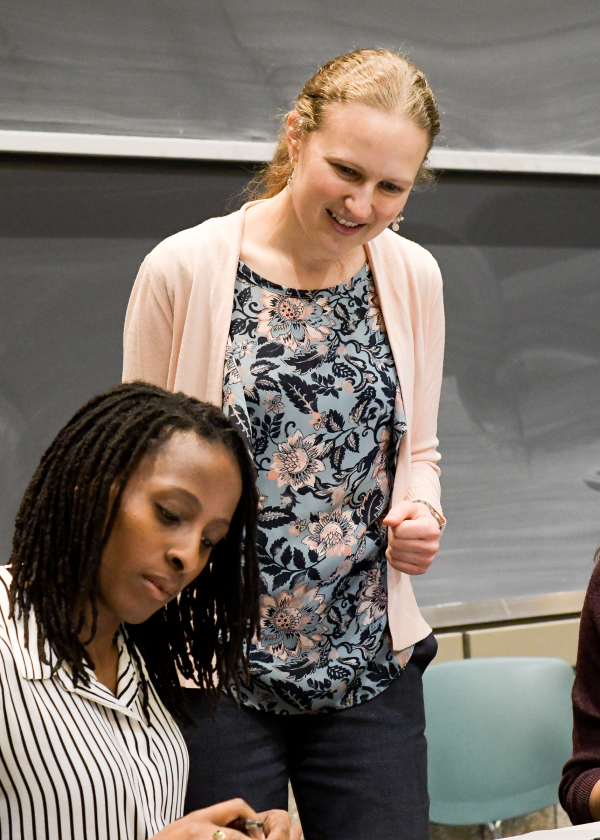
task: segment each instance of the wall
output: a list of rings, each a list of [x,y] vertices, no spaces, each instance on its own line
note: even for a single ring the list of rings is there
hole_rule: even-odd
[[[25,129],[247,140],[272,139],[277,123],[273,115],[287,110],[305,80],[322,62],[358,46],[385,46],[403,49],[427,73],[445,117],[439,145],[457,149],[502,149],[522,152],[600,154],[600,92],[597,82],[600,66],[600,6],[592,0],[507,0],[403,2],[399,0],[347,0],[342,4],[302,0],[292,3],[279,0],[142,0],[91,2],[87,0],[27,0],[25,14],[23,0],[4,0],[0,9],[0,129]]]
[[[445,173],[436,187],[410,197],[402,233],[430,248],[440,262],[445,279],[448,332],[446,372],[440,415],[444,504],[450,522],[437,561],[428,574],[414,582],[420,604],[486,600],[521,594],[585,589],[594,548],[599,541],[600,410],[598,405],[600,365],[600,296],[597,219],[600,179],[588,178],[463,175]],[[122,322],[131,285],[143,256],[163,237],[224,211],[228,198],[242,188],[250,171],[240,165],[125,161],[104,159],[5,155],[0,158],[0,522],[0,551],[7,559],[15,507],[42,452],[60,426],[85,399],[120,380]]]

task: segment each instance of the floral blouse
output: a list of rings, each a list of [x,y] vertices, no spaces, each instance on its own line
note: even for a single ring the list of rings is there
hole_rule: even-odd
[[[250,680],[243,685],[242,703],[261,710],[292,714],[352,707],[384,691],[402,668],[391,651],[387,631],[386,560],[387,530],[381,523],[388,509],[399,443],[406,427],[397,374],[370,269],[366,264],[350,281],[335,287],[311,291],[282,287],[261,278],[240,261],[225,365],[223,409],[245,436],[257,466],[261,508],[258,543],[261,572],[261,635],[250,651]]]

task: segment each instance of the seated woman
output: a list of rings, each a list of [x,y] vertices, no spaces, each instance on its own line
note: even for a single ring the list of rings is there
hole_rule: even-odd
[[[0,568],[0,837],[105,840],[141,840],[152,836],[165,840],[243,840],[246,820],[264,821],[263,829],[248,829],[252,836],[280,840],[300,837],[285,811],[272,811],[259,815],[238,799],[182,816],[188,773],[188,753],[174,718],[188,724],[179,675],[193,680],[213,703],[223,688],[239,687],[238,671],[257,626],[258,576],[255,542],[257,499],[252,466],[241,437],[218,410],[189,397],[135,382],[97,396],[75,414],[48,448],[27,490],[18,513],[10,565]]]
[[[565,766],[559,792],[561,803],[575,825],[600,820],[600,563],[597,562],[589,582],[581,617],[575,681],[572,694],[574,719],[573,742],[573,756]],[[596,554],[596,561],[600,560],[600,548]]]

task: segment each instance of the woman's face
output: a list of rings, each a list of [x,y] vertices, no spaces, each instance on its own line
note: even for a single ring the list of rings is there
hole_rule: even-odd
[[[400,114],[356,103],[335,103],[328,108],[321,127],[300,141],[295,139],[293,114],[288,125],[288,152],[295,159],[291,198],[297,218],[305,233],[318,248],[335,258],[373,239],[389,225],[403,208],[427,152],[428,140],[427,132]]]
[[[221,443],[204,441],[193,432],[177,432],[155,451],[143,457],[126,485],[113,528],[102,556],[100,571],[98,607],[118,623],[141,623],[176,597],[206,567],[212,548],[226,535],[242,493],[241,475],[234,457]]]

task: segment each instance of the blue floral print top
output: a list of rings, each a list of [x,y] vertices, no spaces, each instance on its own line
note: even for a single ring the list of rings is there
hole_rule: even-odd
[[[261,637],[250,651],[250,679],[243,686],[242,703],[261,710],[292,714],[346,708],[368,700],[384,690],[402,669],[391,650],[387,632],[386,560],[387,530],[381,523],[388,509],[398,447],[406,427],[397,375],[370,269],[366,266],[348,282],[331,288],[309,291],[285,288],[265,280],[239,262],[225,367],[223,409],[245,436],[256,462],[261,508],[258,539],[261,570]]]

